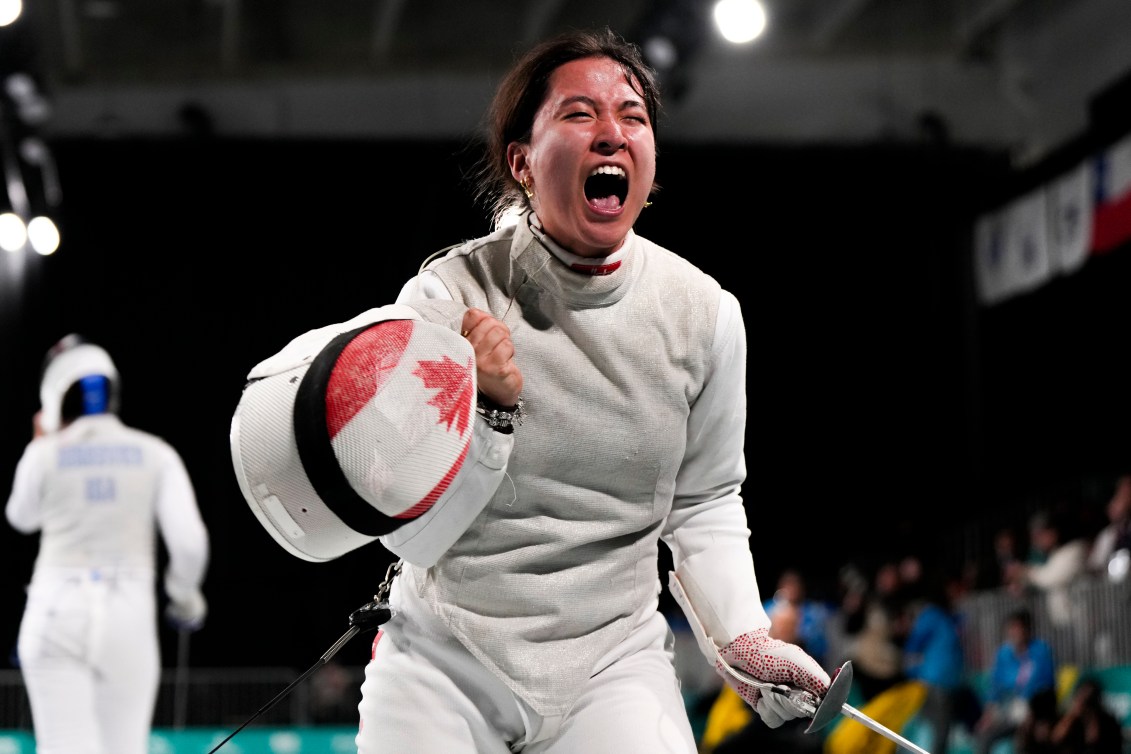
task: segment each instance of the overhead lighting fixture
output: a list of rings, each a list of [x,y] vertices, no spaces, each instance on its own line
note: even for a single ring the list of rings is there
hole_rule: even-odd
[[[652,0],[649,11],[643,15],[637,27],[629,32],[628,37],[637,43],[646,63],[655,71],[658,85],[666,102],[672,104],[681,99],[692,84],[691,70],[695,59],[710,36],[708,13],[710,6],[699,0]]]
[[[29,126],[38,126],[47,121],[51,113],[50,104],[39,88],[35,80],[30,74],[21,71],[12,73],[4,79],[4,91],[16,106],[18,116],[22,122]]]
[[[751,42],[760,36],[765,29],[767,21],[765,9],[760,0],[718,0],[714,6],[713,17],[718,31],[727,41],[736,44],[743,44]]]
[[[52,255],[60,246],[60,233],[55,223],[48,216],[38,216],[31,219],[27,227],[27,239],[33,250],[42,256]]]
[[[0,0],[0,27],[5,27],[15,22],[20,16],[22,12],[22,0]]]
[[[0,249],[10,252],[17,252],[24,248],[27,241],[27,229],[22,219],[17,214],[10,212],[0,213]]]

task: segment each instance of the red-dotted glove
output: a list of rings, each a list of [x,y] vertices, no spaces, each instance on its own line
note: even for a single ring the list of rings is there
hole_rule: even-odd
[[[728,685],[740,695],[758,714],[768,727],[777,728],[787,720],[799,717],[805,714],[786,698],[773,693],[763,694],[760,690],[733,677],[722,668],[722,661],[749,674],[760,681],[808,690],[822,699],[830,686],[830,677],[820,665],[797,645],[770,638],[765,627],[739,636],[720,652],[722,659],[716,664],[716,668]]]

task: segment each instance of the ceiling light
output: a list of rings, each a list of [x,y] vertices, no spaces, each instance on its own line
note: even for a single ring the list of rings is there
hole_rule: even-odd
[[[16,213],[6,212],[0,214],[0,249],[10,252],[20,251],[27,241],[27,229],[22,219]]]
[[[766,15],[764,7],[759,0],[718,0],[714,6],[713,15],[716,26],[723,37],[731,43],[740,44],[751,42],[762,34],[766,26]]]
[[[8,26],[18,19],[22,11],[22,4],[21,0],[0,0],[0,27]]]
[[[52,255],[58,248],[60,243],[60,234],[56,224],[47,216],[37,216],[28,223],[27,230],[27,236],[32,249],[42,256]]]

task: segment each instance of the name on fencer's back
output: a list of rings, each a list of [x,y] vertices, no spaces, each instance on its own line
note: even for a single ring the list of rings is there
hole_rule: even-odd
[[[90,466],[136,466],[142,464],[142,451],[138,446],[120,445],[105,446],[90,445],[86,446],[73,446],[60,448],[58,454],[58,468],[64,468]]]

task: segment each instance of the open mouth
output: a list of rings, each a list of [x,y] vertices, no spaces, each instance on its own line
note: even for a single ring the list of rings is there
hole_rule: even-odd
[[[608,212],[618,210],[622,207],[628,192],[628,182],[627,175],[623,168],[605,165],[594,169],[587,178],[584,185],[584,192],[589,205],[596,210]]]

